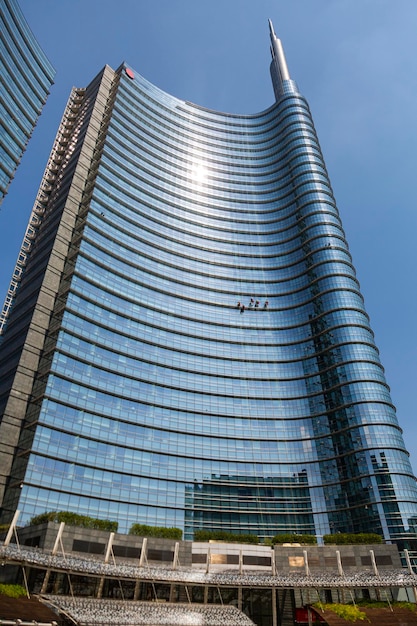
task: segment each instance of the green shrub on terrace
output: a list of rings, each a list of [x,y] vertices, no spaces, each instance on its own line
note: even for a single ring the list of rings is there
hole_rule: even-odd
[[[411,602],[403,601],[390,601],[390,604],[386,601],[382,601],[366,599],[361,599],[356,601],[356,605],[367,608],[389,608],[390,606],[394,608],[403,608],[408,610],[412,612],[416,612],[416,604]]]
[[[178,528],[174,527],[168,528],[163,527],[151,526],[140,524],[133,524],[130,529],[129,532],[130,535],[136,535],[144,537],[154,537],[171,539],[182,540],[182,530]]]
[[[106,531],[113,532],[117,532],[118,526],[118,522],[107,520],[98,519],[70,512],[59,512],[53,511],[51,512],[46,512],[36,516],[32,517],[28,524],[29,526],[36,525],[48,522],[53,522],[58,523],[65,522],[67,525]]]
[[[237,534],[224,531],[196,530],[194,533],[194,541],[207,541],[214,540],[232,543],[241,543],[258,544],[260,539],[255,535],[249,534]]]
[[[395,602],[391,602],[392,606],[406,609],[412,612],[416,612],[416,604],[411,602],[403,601],[397,601]]]
[[[334,603],[325,604],[317,603],[313,606],[325,612],[328,611],[335,613],[335,614],[348,622],[354,623],[358,621],[370,621],[364,612],[360,610],[357,606],[353,605],[341,604]]]
[[[336,545],[369,544],[379,544],[383,543],[383,538],[379,534],[373,533],[339,533],[335,534],[331,534],[325,535],[323,537],[324,544],[329,545],[331,544]]]
[[[284,533],[275,535],[272,539],[272,544],[297,543],[305,545],[313,545],[317,544],[317,540],[315,535],[306,534]]]
[[[3,595],[14,598],[18,598],[27,596],[26,590],[21,585],[13,584],[0,584],[0,594]]]

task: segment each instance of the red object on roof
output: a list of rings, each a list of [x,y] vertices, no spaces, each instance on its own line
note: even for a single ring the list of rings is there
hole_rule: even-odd
[[[131,79],[134,79],[134,72],[129,68],[125,68],[125,72],[127,76]]]

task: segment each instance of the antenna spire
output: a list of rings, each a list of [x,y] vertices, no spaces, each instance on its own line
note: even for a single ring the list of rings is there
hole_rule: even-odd
[[[271,44],[272,63],[275,67],[275,70],[281,82],[285,80],[290,80],[290,76],[283,49],[281,41],[276,35],[274,29],[271,19],[268,20],[270,32]]]

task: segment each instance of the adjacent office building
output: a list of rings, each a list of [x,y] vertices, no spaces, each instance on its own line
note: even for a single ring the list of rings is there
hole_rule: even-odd
[[[274,104],[260,113],[245,115],[219,113],[167,95],[124,64],[115,71],[107,66],[86,88],[72,90],[35,203],[36,223],[18,260],[9,299],[2,313],[0,434],[2,522],[10,521],[17,508],[23,522],[44,511],[65,510],[118,521],[122,533],[134,523],[183,528],[185,539],[191,539],[196,529],[222,530],[268,537],[280,532],[316,534],[375,531],[389,540],[413,540],[417,510],[417,488],[368,319],[308,105],[289,74],[281,44],[270,24]]]
[[[5,195],[10,182],[20,161],[39,115],[46,100],[55,74],[53,67],[40,47],[28,25],[16,0],[3,0],[0,4],[0,193],[0,205]]]

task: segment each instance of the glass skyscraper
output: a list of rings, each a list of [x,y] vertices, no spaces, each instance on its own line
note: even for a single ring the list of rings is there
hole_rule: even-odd
[[[289,74],[282,47],[270,24],[274,105],[254,115],[223,114],[167,95],[124,64],[116,72],[107,66],[86,89],[73,89],[60,126],[34,208],[39,218],[22,263],[18,260],[14,294],[2,316],[1,456],[2,521],[9,521],[17,508],[25,521],[43,511],[66,510],[118,521],[122,533],[135,523],[182,528],[187,539],[198,529],[253,533],[263,538],[282,532],[315,534],[374,531],[391,540],[415,537],[417,489],[362,298],[308,105]]]
[[[4,197],[18,165],[49,92],[55,73],[53,68],[30,29],[16,0],[3,0],[0,4],[0,166],[0,205]]]

